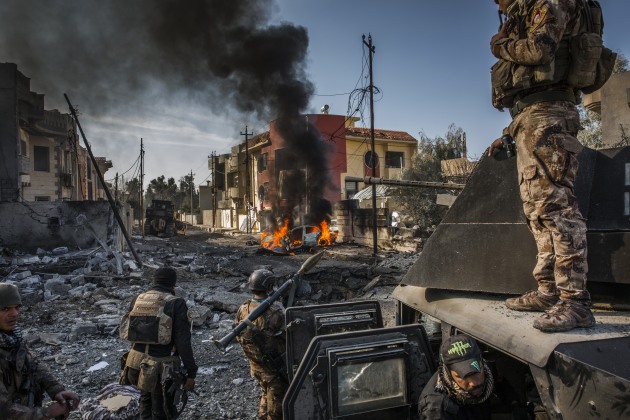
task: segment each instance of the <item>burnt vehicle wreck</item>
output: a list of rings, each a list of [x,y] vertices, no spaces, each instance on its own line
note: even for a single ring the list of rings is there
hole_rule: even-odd
[[[592,296],[596,327],[549,334],[531,327],[536,314],[511,311],[504,306],[504,299],[536,287],[531,272],[536,259],[536,248],[523,216],[518,190],[515,159],[509,159],[503,151],[494,158],[483,157],[473,172],[466,186],[393,294],[397,304],[397,327],[383,328],[379,320],[378,303],[360,302],[286,309],[288,369],[292,381],[283,404],[285,419],[416,419],[419,394],[436,368],[437,353],[442,337],[462,332],[476,339],[495,375],[498,400],[493,407],[495,413],[511,418],[540,419],[630,418],[630,365],[625,361],[630,348],[630,191],[630,147],[596,151],[587,148],[579,155],[580,171],[575,186],[581,212],[588,219],[589,289]]]
[[[318,225],[301,225],[289,229],[288,219],[285,219],[285,223],[274,231],[266,231],[261,234],[260,245],[260,250],[265,250],[275,254],[285,255],[298,250],[310,250],[331,246],[335,241],[337,236],[337,232],[332,231],[326,219]]]

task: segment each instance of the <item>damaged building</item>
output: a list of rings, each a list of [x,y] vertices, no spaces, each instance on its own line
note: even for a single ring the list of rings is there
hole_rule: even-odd
[[[115,244],[119,243],[111,210],[106,202],[104,188],[98,180],[97,171],[104,173],[112,167],[112,162],[103,157],[96,157],[94,165],[86,149],[80,145],[75,122],[71,115],[54,110],[45,110],[44,94],[31,91],[29,78],[19,71],[17,65],[12,63],[0,63],[0,165],[0,246],[28,250],[40,247],[75,246],[80,248],[97,244],[97,239]],[[131,216],[121,205],[121,210],[130,221]],[[85,228],[91,231],[86,235],[79,235]]]
[[[322,113],[301,115],[291,127],[288,135],[283,133],[281,121],[270,122],[270,130],[252,137],[232,149],[231,153],[209,158],[208,167],[215,175],[208,185],[200,187],[200,199],[204,225],[219,229],[238,229],[258,232],[266,228],[270,219],[281,217],[287,212],[295,225],[321,222],[307,215],[322,213],[318,206],[326,207],[323,211],[330,217],[337,202],[351,198],[364,187],[363,183],[345,180],[347,176],[371,176],[372,152],[370,146],[370,129],[356,127],[357,118]],[[375,163],[377,176],[400,179],[404,168],[409,167],[418,147],[418,140],[404,131],[375,130]]]

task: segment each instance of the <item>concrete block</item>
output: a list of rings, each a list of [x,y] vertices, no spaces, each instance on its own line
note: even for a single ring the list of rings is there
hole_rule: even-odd
[[[40,285],[41,284],[41,280],[39,276],[35,275],[36,276],[31,276],[23,279],[18,282],[19,286],[18,286],[20,289],[28,287],[34,288]]]
[[[205,306],[201,305],[197,305],[188,309],[188,316],[192,323],[194,327],[199,327],[204,325],[208,319],[208,318],[212,316],[212,307]]]
[[[68,247],[62,246],[63,247],[58,247],[53,249],[52,251],[53,255],[60,255],[67,254],[69,251]]]
[[[97,325],[91,322],[87,321],[81,321],[72,326],[71,333],[70,332],[71,337],[75,337],[79,338],[88,335],[98,335],[98,330]]]
[[[54,295],[66,295],[71,288],[71,285],[65,283],[65,280],[62,278],[54,278],[46,281],[44,285],[44,290]]]
[[[55,264],[58,262],[58,258],[56,257],[43,256],[42,258],[41,256],[41,262],[45,264]]]
[[[26,271],[15,273],[12,277],[17,280],[21,280],[26,278],[32,276],[31,271],[27,270]]]
[[[84,275],[77,275],[79,276],[74,276],[70,278],[70,284],[74,287],[80,286],[85,284],[85,279]]]

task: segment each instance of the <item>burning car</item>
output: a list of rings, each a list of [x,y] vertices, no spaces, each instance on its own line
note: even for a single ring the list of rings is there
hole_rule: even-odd
[[[331,246],[336,240],[338,233],[330,229],[328,222],[324,220],[318,225],[302,225],[289,229],[289,220],[285,219],[283,223],[279,228],[272,232],[263,232],[261,235],[261,248],[271,251],[275,253],[286,254],[299,249],[308,249]]]

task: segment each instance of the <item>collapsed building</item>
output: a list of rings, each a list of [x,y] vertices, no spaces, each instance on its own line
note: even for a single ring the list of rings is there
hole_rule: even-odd
[[[101,241],[120,249],[121,241],[112,211],[104,200],[105,196],[104,186],[98,181],[97,172],[104,173],[112,167],[112,162],[103,157],[95,157],[96,167],[90,158],[86,149],[80,145],[75,122],[71,115],[54,110],[46,110],[44,106],[44,94],[31,91],[29,78],[19,71],[17,65],[12,63],[0,63],[0,167],[0,246],[15,249],[32,251],[40,247],[53,248],[66,245],[81,248],[97,245]],[[121,205],[119,210],[129,222],[132,216],[126,206]],[[89,230],[87,235],[77,235],[77,231]]]

